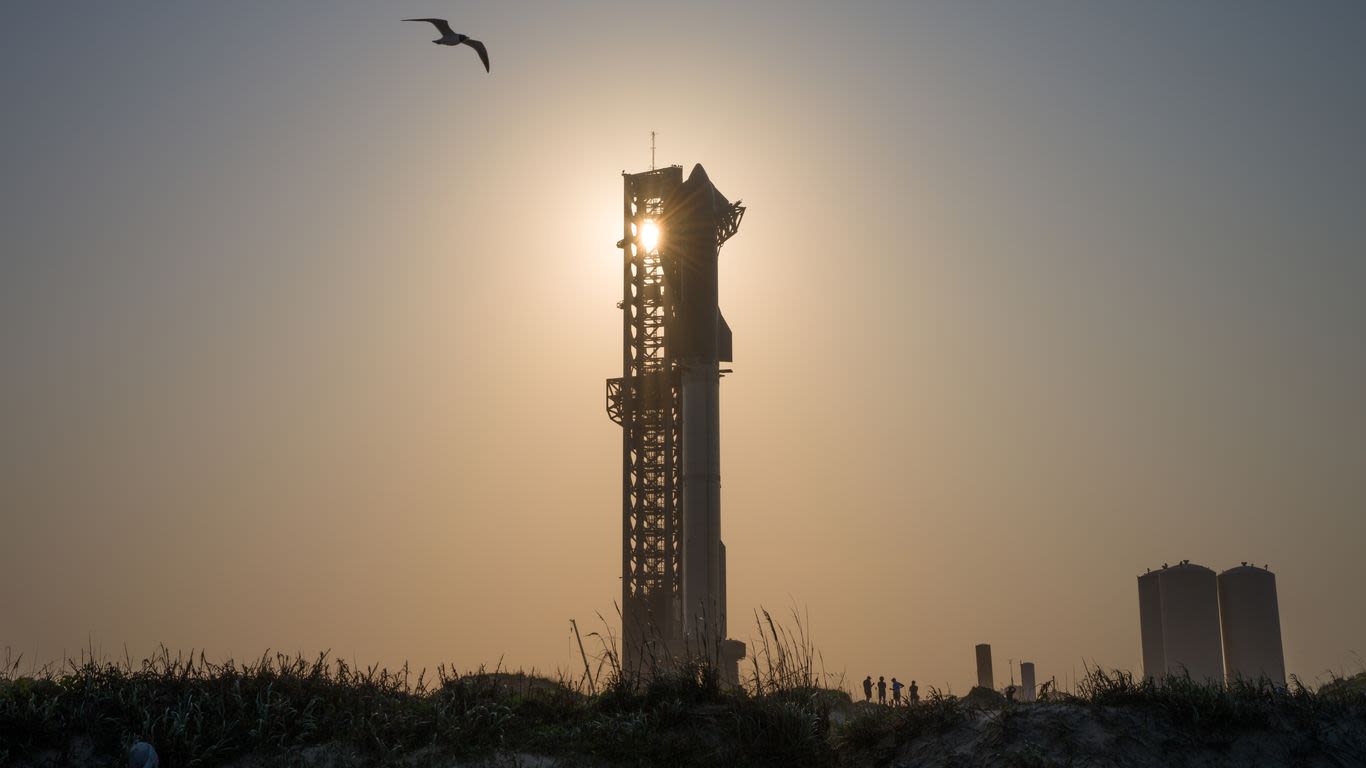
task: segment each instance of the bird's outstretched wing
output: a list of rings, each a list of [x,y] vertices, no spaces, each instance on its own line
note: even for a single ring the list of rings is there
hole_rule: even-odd
[[[415,18],[413,19],[404,19],[404,21],[409,21],[428,22],[432,24],[444,35],[453,35],[455,34],[451,28],[448,21],[444,19],[434,18]]]
[[[486,72],[491,72],[488,53],[485,45],[480,41],[468,38],[461,42],[475,49],[486,69]]]

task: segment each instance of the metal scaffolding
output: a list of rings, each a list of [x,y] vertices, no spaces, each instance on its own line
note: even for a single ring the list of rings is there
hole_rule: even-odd
[[[682,184],[682,168],[674,166],[637,174],[624,174],[623,237],[619,243],[623,256],[623,377],[607,381],[607,408],[609,416],[623,427],[623,516],[622,587],[623,661],[630,670],[669,656],[680,635],[680,577],[679,512],[681,460],[681,404],[678,376],[668,350],[669,327],[674,314],[668,285],[673,282],[661,242],[648,249],[642,236],[647,224],[662,218],[664,197]]]

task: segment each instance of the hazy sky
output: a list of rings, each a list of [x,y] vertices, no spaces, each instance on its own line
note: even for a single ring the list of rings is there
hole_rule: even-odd
[[[362,662],[573,668],[568,619],[592,629],[620,595],[620,430],[603,414],[603,378],[620,375],[620,173],[649,167],[649,130],[659,131],[660,163],[704,164],[722,192],[751,206],[722,259],[721,304],[735,335],[735,373],[722,384],[723,509],[733,633],[745,640],[752,608],[805,609],[828,669],[968,688],[975,642],[992,642],[999,661],[1034,659],[1041,677],[1069,677],[1082,661],[1138,667],[1137,573],[1184,557],[1220,570],[1250,559],[1277,571],[1288,668],[1306,678],[1361,668],[1366,645],[1366,298],[1366,7],[1356,2],[686,2],[262,2],[14,2],[0,28],[0,515],[0,647],[43,660],[91,646],[114,657],[164,645],[238,656],[325,648]],[[472,50],[433,47],[433,29],[399,19],[431,14],[488,43],[494,71],[486,76]]]

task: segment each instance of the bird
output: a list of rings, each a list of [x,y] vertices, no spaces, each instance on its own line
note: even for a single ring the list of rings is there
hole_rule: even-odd
[[[491,72],[488,53],[485,44],[466,35],[454,32],[451,28],[447,20],[438,18],[416,18],[403,20],[407,21],[428,22],[435,26],[442,35],[442,37],[431,42],[441,45],[452,46],[463,44],[469,45],[476,51],[485,67],[487,72]]]

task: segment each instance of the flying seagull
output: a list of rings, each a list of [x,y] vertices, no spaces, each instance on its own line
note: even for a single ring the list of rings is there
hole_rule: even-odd
[[[490,70],[489,57],[485,45],[480,41],[473,39],[466,35],[454,32],[451,28],[447,20],[436,18],[419,18],[415,19],[405,19],[404,21],[428,22],[434,25],[443,36],[431,42],[437,44],[451,46],[462,44],[468,45],[476,50],[488,73]]]

